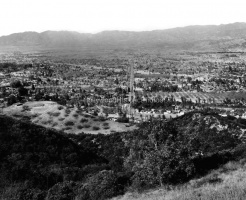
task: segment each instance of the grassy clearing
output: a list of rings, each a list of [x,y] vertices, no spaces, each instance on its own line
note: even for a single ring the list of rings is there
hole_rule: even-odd
[[[111,130],[115,130],[120,132],[134,129],[134,127],[127,127],[123,124],[107,120],[104,116],[95,116],[88,113],[80,109],[74,108],[68,108],[65,106],[60,105],[54,102],[48,101],[37,102],[33,102],[28,102],[20,106],[14,105],[4,109],[4,112],[6,115],[13,116],[16,118],[23,119],[23,117],[27,117],[24,119],[34,123],[40,125],[47,127],[54,128],[58,130],[62,130],[69,133],[73,133],[77,134],[81,132],[84,132],[92,134],[97,134],[100,132],[104,134],[109,134]],[[64,123],[68,121],[73,121],[74,123],[73,125],[69,125],[70,129],[63,129],[67,127],[67,125]],[[26,111],[22,113],[23,107]],[[99,128],[93,128],[93,126],[100,127]]]

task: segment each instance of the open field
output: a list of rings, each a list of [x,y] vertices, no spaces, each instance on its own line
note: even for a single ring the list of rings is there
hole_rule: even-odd
[[[128,124],[115,122],[116,121],[106,120],[105,118],[98,116],[94,116],[82,111],[75,108],[69,108],[60,105],[54,102],[48,101],[40,101],[38,102],[27,102],[23,104],[15,104],[9,107],[3,109],[3,113],[7,115],[15,117],[29,120],[34,123],[45,127],[52,128],[63,131],[67,133],[73,133],[77,134],[82,132],[87,133],[96,134],[100,133],[107,134],[114,132],[119,132],[132,130],[136,128],[136,126],[129,126]]]

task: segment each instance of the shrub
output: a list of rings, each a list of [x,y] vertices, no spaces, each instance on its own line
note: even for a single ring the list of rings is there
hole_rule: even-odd
[[[32,118],[35,118],[39,116],[41,114],[36,113],[34,114],[32,114]]]
[[[71,112],[71,110],[70,109],[66,109],[65,112],[68,116]]]
[[[100,130],[100,127],[94,126],[93,125],[93,130]]]
[[[29,106],[25,105],[23,105],[23,111],[30,111],[31,110]]]
[[[82,123],[88,122],[88,119],[83,118],[79,121]]]
[[[60,112],[56,112],[51,114],[53,115],[51,116],[58,117],[60,114]]]
[[[49,119],[47,122],[47,124],[50,124],[54,121],[50,119]]]
[[[100,121],[106,121],[106,120],[103,116],[99,116],[98,119]]]
[[[117,121],[117,122],[124,123],[129,123],[129,118],[125,117],[120,117],[122,118],[118,118]]]
[[[78,114],[74,113],[76,114],[73,114],[73,117],[78,118]]]
[[[89,128],[91,126],[89,124],[85,124],[84,126],[85,128]]]
[[[112,171],[104,170],[95,175],[89,178],[89,179],[84,187],[79,190],[79,195],[84,195],[89,200],[97,200],[108,199],[118,195],[123,194],[124,190],[124,188],[119,184],[117,175]]]
[[[108,122],[104,122],[103,125],[104,126],[108,126],[110,124]]]
[[[58,106],[58,110],[61,110],[65,108],[62,106]]]
[[[55,121],[52,125],[52,127],[57,126],[59,124],[56,122]]]
[[[79,110],[76,110],[77,115],[78,114],[81,114],[82,112],[82,111],[78,109]]]
[[[41,123],[45,125],[49,122],[47,121],[42,121]]]
[[[48,190],[48,195],[47,193],[46,199],[53,200],[71,200],[75,198],[76,194],[76,192],[78,185],[77,183],[70,181],[71,182],[66,182],[58,183]]]
[[[73,126],[74,124],[74,122],[72,121],[67,121],[66,123],[65,121],[65,126]]]
[[[62,130],[71,130],[73,128],[69,127],[66,127]]]
[[[57,120],[62,121],[66,118],[60,118]]]
[[[82,129],[84,127],[82,125],[78,125],[77,127],[78,129]]]

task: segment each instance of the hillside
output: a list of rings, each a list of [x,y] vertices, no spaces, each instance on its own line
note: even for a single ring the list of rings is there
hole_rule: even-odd
[[[117,200],[199,200],[228,200],[245,199],[246,195],[245,185],[246,187],[245,141],[244,135],[245,127],[245,121],[230,117],[222,117],[214,113],[204,112],[191,112],[169,122],[169,125],[164,125],[160,123],[149,124],[142,129],[138,130],[135,135],[131,135],[130,148],[130,155],[127,160],[127,164],[135,173],[132,178],[134,187],[141,188],[145,188],[145,190],[140,189],[139,192],[129,192],[122,196],[120,196],[112,199]]]
[[[213,200],[214,195],[221,195],[216,188],[228,192],[229,197],[245,197],[245,162],[246,148],[244,136],[245,124],[244,120],[231,117],[224,117],[207,110],[188,113],[168,122],[153,119],[149,122],[144,123],[136,130],[105,135],[101,134],[66,134],[31,123],[23,117],[22,120],[0,115],[0,167],[1,171],[0,194],[1,199],[51,200],[74,199],[99,200],[107,199],[120,196],[116,199],[183,199],[196,199],[200,196],[209,194]],[[215,199],[224,199],[224,195]],[[218,184],[214,188],[212,184]]]
[[[122,196],[116,197],[111,200],[244,200],[246,195],[246,166],[245,159],[238,162],[230,162],[222,166],[217,170],[212,171],[207,175],[199,179],[192,180],[186,184],[182,185],[178,187],[173,187],[169,188],[162,187],[144,192],[140,193],[132,193],[130,192]]]
[[[17,120],[13,118],[0,115],[0,178],[0,199],[44,199],[47,190],[57,183],[74,179],[83,179],[88,173],[84,167],[95,164],[99,165],[107,162],[106,160],[98,156],[93,152],[78,145],[71,140],[61,132],[48,129],[23,121]]]
[[[142,32],[120,31],[106,31],[95,34],[84,34],[76,32],[62,31],[46,31],[41,33],[33,32],[15,33],[8,36],[4,36],[0,37],[0,46],[4,47],[11,46],[27,47],[28,46],[46,48],[72,48],[79,47],[85,49],[91,49],[91,50],[99,48],[106,49],[137,49],[142,48],[151,50],[152,49],[186,50],[218,51],[244,51],[246,47],[246,23],[233,23],[235,24],[200,26],[192,26],[177,28],[162,30],[146,31]]]

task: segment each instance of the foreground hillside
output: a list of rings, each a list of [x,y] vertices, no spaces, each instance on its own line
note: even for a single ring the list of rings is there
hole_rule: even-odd
[[[129,192],[123,196],[114,198],[111,200],[244,200],[246,197],[246,167],[245,158],[239,162],[230,162],[216,170],[213,171],[207,175],[199,179],[195,179],[186,184],[182,185],[178,187],[166,188],[162,187],[154,190],[154,189],[147,192],[138,193],[134,192],[134,193]]]
[[[47,101],[41,101],[35,102],[27,102],[23,104],[15,104],[9,107],[3,109],[3,113],[9,116],[12,116],[20,119],[24,118],[31,121],[33,123],[49,128],[53,128],[57,130],[63,131],[67,133],[73,133],[77,134],[82,132],[87,133],[96,134],[100,133],[107,134],[118,131],[119,132],[133,130],[136,126],[128,126],[128,124],[120,123],[109,120],[107,120],[103,117],[97,116],[92,115],[77,109],[78,108],[69,108],[60,105],[55,102]]]
[[[215,191],[219,189],[228,191],[228,195],[239,195],[236,197],[245,197],[244,187],[245,177],[245,162],[246,148],[244,137],[245,121],[231,117],[224,118],[212,112],[204,111],[189,113],[168,122],[154,119],[141,125],[139,129],[132,131],[105,135],[101,134],[66,134],[31,123],[27,121],[0,115],[0,195],[1,199],[12,200],[20,199],[31,200],[35,199],[44,200],[101,200],[116,197],[124,199],[195,199],[199,197],[208,194],[221,195]],[[228,199],[235,199],[234,196],[228,196]],[[236,193],[231,192],[235,188]],[[211,186],[217,183],[216,187]],[[232,185],[232,181],[237,184]],[[155,188],[160,189],[155,192]]]

